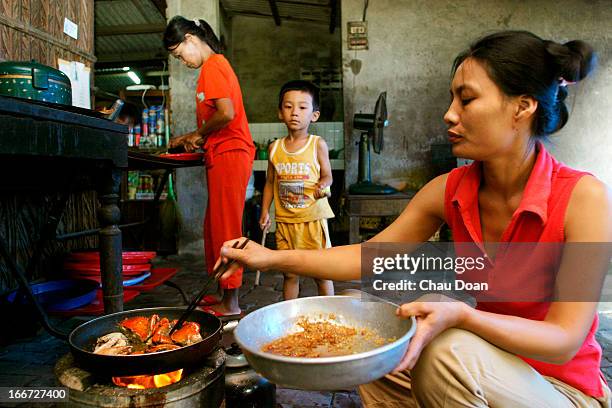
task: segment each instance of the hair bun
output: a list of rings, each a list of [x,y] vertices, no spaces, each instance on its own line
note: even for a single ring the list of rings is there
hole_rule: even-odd
[[[597,56],[590,44],[580,40],[574,40],[564,44],[560,44],[555,42],[549,41],[546,42],[546,48],[548,52],[554,59],[555,64],[558,68],[558,76],[569,82],[576,82],[581,80],[588,76],[593,70],[597,63]]]

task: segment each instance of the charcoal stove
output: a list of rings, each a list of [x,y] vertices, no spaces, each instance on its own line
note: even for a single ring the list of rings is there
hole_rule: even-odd
[[[55,372],[59,385],[69,388],[69,398],[68,407],[87,407],[91,406],[122,407],[198,407],[215,408],[224,406],[225,390],[225,368],[226,354],[222,348],[218,348],[206,359],[203,365],[190,371],[184,371],[181,380],[176,383],[159,388],[139,389],[126,388],[115,385],[110,377],[102,376],[84,370],[76,365],[72,355],[68,354],[59,359],[55,367]]]

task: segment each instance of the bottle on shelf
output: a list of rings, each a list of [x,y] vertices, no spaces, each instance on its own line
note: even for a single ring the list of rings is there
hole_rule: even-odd
[[[134,146],[138,147],[140,146],[141,136],[141,128],[140,124],[136,124],[134,127]]]
[[[141,134],[141,140],[140,147],[144,148],[148,148],[149,146],[149,129],[148,127],[149,109],[145,108],[142,113]]]

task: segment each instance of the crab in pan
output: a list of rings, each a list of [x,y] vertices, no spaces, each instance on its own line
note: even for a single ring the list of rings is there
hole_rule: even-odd
[[[114,332],[98,338],[94,349],[94,354],[115,355],[121,355],[132,354],[132,346],[129,345],[129,341],[127,337],[123,334],[118,332]]]
[[[195,322],[185,322],[182,326],[173,333],[171,337],[172,341],[181,345],[184,346],[196,343],[202,340],[200,332],[200,325]],[[176,324],[176,321],[173,321],[172,325]]]
[[[112,355],[148,353],[171,350],[196,343],[202,340],[199,324],[194,322],[186,322],[171,335],[169,333],[178,320],[171,321],[154,313],[151,317],[139,316],[127,318],[119,323],[120,332],[111,333],[99,338],[94,349],[94,353]]]

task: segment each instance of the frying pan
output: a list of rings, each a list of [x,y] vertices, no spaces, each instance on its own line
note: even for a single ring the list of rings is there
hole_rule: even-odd
[[[203,363],[209,353],[216,349],[222,333],[222,324],[220,320],[211,314],[198,310],[193,311],[188,320],[198,323],[201,328],[202,341],[179,349],[147,354],[133,355],[102,355],[93,353],[93,348],[98,338],[109,333],[118,331],[118,324],[123,320],[129,317],[144,316],[149,317],[154,314],[173,320],[179,318],[186,309],[179,307],[160,307],[152,308],[138,309],[105,315],[87,322],[79,326],[71,332],[68,339],[71,350],[77,363],[84,368],[93,372],[113,376],[123,376],[146,375],[169,372],[182,368],[187,368]]]

